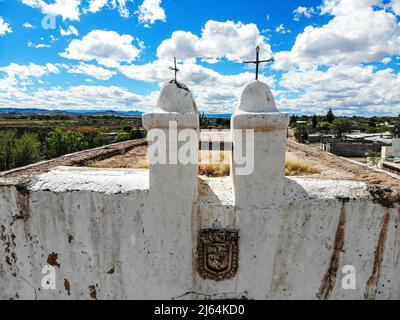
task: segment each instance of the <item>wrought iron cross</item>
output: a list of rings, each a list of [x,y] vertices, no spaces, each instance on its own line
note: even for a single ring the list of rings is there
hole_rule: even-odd
[[[177,68],[176,56],[175,58],[174,56],[174,67],[169,67],[169,69],[175,72],[175,82],[177,82],[177,72],[181,71]]]
[[[262,63],[273,62],[274,60],[274,58],[271,58],[267,60],[260,60],[259,58],[260,52],[260,48],[258,45],[256,48],[256,60],[254,61],[246,61],[243,63],[248,64],[256,64],[256,80],[258,80],[259,76],[259,65]]]

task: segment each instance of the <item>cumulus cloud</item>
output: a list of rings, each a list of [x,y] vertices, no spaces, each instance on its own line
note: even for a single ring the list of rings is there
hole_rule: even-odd
[[[107,8],[118,9],[119,13],[122,17],[127,18],[130,16],[130,12],[128,8],[127,7],[127,3],[130,2],[135,2],[132,0],[90,0],[89,5],[89,7],[84,9],[85,14],[87,12],[96,13],[100,11],[104,8]]]
[[[373,67],[337,65],[331,67],[324,71],[315,68],[305,71],[291,70],[283,75],[280,85],[296,96],[295,98],[287,98],[285,95],[278,100],[281,106],[294,113],[305,112],[323,114],[329,107],[333,107],[336,113],[346,115],[358,114],[359,115],[368,115],[376,113],[379,109],[381,114],[397,115],[400,110],[400,97],[397,92],[400,92],[400,75],[395,73],[393,69],[388,68],[383,70],[377,70]]]
[[[189,62],[179,66],[178,80],[188,85],[195,95],[197,102],[202,110],[209,112],[220,113],[225,113],[233,112],[236,106],[236,102],[243,86],[248,82],[254,79],[254,72],[247,72],[231,75],[223,75],[209,68],[204,67],[197,64]],[[151,63],[140,65],[120,66],[119,69],[124,75],[132,79],[154,83],[161,84],[173,78],[173,73],[167,68],[171,65],[171,61],[162,60],[158,60]],[[260,79],[273,87],[275,80],[271,77],[266,77],[261,74]]]
[[[190,32],[180,31],[176,31],[172,34],[171,38],[163,41],[157,50],[157,56],[161,59],[170,59],[175,56],[183,60],[198,58],[225,58],[231,61],[240,61],[246,59],[253,59],[255,54],[255,47],[260,44],[262,55],[268,57],[272,54],[270,45],[266,43],[265,37],[260,34],[259,30],[255,24],[245,24],[240,22],[236,23],[232,21],[221,22],[210,20],[206,24],[200,37]]]
[[[102,10],[103,8],[107,4],[108,0],[90,0],[88,11],[92,13],[96,13]]]
[[[79,34],[78,30],[73,26],[71,25],[66,29],[62,29],[64,28],[60,27],[60,32],[61,36],[68,36],[73,35],[78,36]]]
[[[41,88],[31,91],[16,86],[10,82],[4,83],[4,80],[0,79],[0,107],[31,108],[42,108],[60,110],[86,110],[90,109],[109,110],[138,110],[149,111],[153,109],[155,104],[157,95],[154,93],[144,96],[136,94],[124,88],[116,86],[99,86],[81,85],[68,87],[64,89],[56,88],[45,89]],[[3,91],[4,85],[8,86],[7,90]]]
[[[161,0],[144,0],[142,4],[139,7],[137,12],[139,21],[139,23],[147,25],[155,24],[154,23],[158,20],[166,22],[166,16],[165,11],[161,6]]]
[[[288,30],[284,25],[285,24],[280,24],[280,25],[276,27],[275,32],[283,34],[291,33],[292,32],[289,28]]]
[[[31,24],[26,22],[26,23],[23,24],[23,27],[26,28],[33,28],[35,27]]]
[[[3,18],[0,15],[0,36],[4,36],[7,33],[11,33],[12,31],[12,29],[7,22],[5,22]]]
[[[87,61],[95,60],[102,65],[114,67],[118,65],[122,62],[131,62],[137,58],[140,52],[140,49],[133,45],[133,37],[125,34],[121,35],[114,31],[91,30],[91,32],[82,38],[82,40],[76,39],[71,41],[68,47],[60,54],[63,58]]]
[[[34,47],[37,48],[50,48],[51,46],[47,44],[38,44]]]
[[[49,63],[45,65],[39,65],[32,63],[28,65],[21,65],[14,63],[12,63],[7,66],[0,68],[0,71],[6,73],[8,78],[13,78],[26,79],[31,77],[35,77],[37,78],[41,77],[50,73],[58,73],[59,71],[58,67],[53,64]]]
[[[5,67],[1,67],[0,70],[0,107],[31,108],[38,108],[55,109],[59,110],[68,109],[82,110],[86,109],[123,110],[138,110],[149,111],[153,109],[157,98],[157,92],[152,92],[147,95],[139,95],[128,90],[117,86],[94,86],[84,85],[72,86],[64,88],[57,87],[47,88],[41,88],[40,85],[45,83],[40,80],[43,76],[53,73],[58,73],[61,68],[69,70],[69,66],[60,64],[56,65],[49,63],[45,65],[39,65],[32,63],[25,65],[20,65],[13,63]],[[81,64],[71,68],[87,74],[104,78],[107,71],[101,70],[92,66]],[[39,86],[33,86],[32,79],[35,79]],[[5,77],[1,77],[2,72]]]
[[[393,0],[391,3],[392,8],[394,13],[399,16],[400,16],[400,0]]]
[[[307,26],[303,33],[299,34],[291,51],[281,52],[276,55],[276,68],[287,68],[295,64],[336,64],[340,63],[351,64],[379,61],[388,56],[400,54],[400,26],[396,18],[393,14],[382,7],[375,9],[372,5],[379,5],[380,1],[376,0],[325,0],[320,13],[333,15],[332,19],[326,24],[321,27]]]
[[[312,7],[308,8],[303,6],[298,6],[293,12],[294,16],[294,20],[296,21],[300,21],[301,16],[303,16],[307,18],[311,18],[311,16],[315,13],[315,9]]]
[[[83,63],[79,65],[68,68],[68,72],[71,73],[83,74],[86,75],[91,76],[99,80],[108,80],[113,77],[116,73],[116,72],[111,70],[96,66]]]
[[[31,7],[40,8],[42,13],[57,16],[61,16],[65,21],[66,19],[73,20],[79,20],[80,14],[80,10],[81,0],[55,0],[54,3],[49,3],[43,0],[22,0],[22,3]]]

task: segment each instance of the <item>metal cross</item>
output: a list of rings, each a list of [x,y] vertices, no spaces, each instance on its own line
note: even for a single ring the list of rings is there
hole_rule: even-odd
[[[177,68],[176,56],[175,58],[174,56],[174,67],[169,67],[170,70],[175,71],[175,82],[177,82],[177,72],[181,71]]]
[[[256,60],[254,61],[246,61],[243,63],[248,64],[256,64],[256,80],[258,80],[259,74],[259,65],[262,63],[273,62],[274,60],[274,58],[271,58],[267,60],[260,60],[259,58],[260,52],[260,48],[258,45],[256,48]]]

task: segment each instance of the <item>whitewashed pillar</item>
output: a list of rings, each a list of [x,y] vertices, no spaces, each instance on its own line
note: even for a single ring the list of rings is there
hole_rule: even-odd
[[[262,82],[255,80],[246,85],[241,95],[238,107],[232,118],[232,133],[233,145],[232,172],[235,194],[235,201],[238,208],[248,209],[266,207],[283,199],[285,179],[285,156],[287,133],[287,129],[289,122],[289,114],[277,111],[274,98],[268,86]],[[243,169],[242,160],[243,153],[245,156],[247,169]],[[251,171],[252,160],[254,165]]]
[[[392,142],[392,146],[393,150],[392,155],[395,157],[400,157],[400,138],[393,137]]]
[[[193,160],[198,158],[199,140],[198,136],[199,126],[199,118],[196,105],[188,88],[178,83],[172,81],[165,84],[161,90],[155,112],[143,114],[143,125],[148,130],[150,173],[150,185],[149,204],[143,221],[146,244],[146,256],[148,260],[149,286],[153,286],[148,298],[169,299],[177,297],[191,290],[193,269],[192,268],[192,214],[194,203],[197,199],[198,189],[198,162],[188,164],[186,160],[177,159],[180,152],[192,155]],[[165,147],[167,163],[153,163],[160,160],[160,150],[152,155],[155,146]],[[152,144],[153,137],[164,133],[165,140],[156,140]],[[190,134],[194,142],[188,144]],[[183,146],[187,147],[181,150]]]

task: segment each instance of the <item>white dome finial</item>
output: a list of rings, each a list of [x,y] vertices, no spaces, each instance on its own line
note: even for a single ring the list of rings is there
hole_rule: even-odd
[[[275,100],[269,87],[264,83],[258,80],[254,80],[246,85],[242,91],[237,109],[237,111],[257,113],[278,112],[276,107]]]
[[[156,109],[166,112],[178,113],[183,114],[197,113],[197,107],[194,101],[192,94],[188,88],[184,85],[173,80],[164,84],[160,92],[156,107]]]

